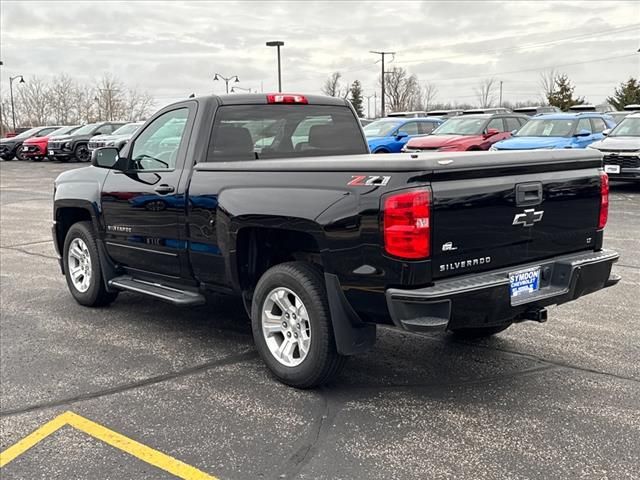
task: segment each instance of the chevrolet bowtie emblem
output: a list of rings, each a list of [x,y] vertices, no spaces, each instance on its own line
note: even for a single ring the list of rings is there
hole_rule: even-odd
[[[534,225],[534,223],[541,221],[544,211],[535,211],[535,209],[525,209],[523,213],[516,214],[513,221],[512,225],[521,225],[525,227],[530,227]]]

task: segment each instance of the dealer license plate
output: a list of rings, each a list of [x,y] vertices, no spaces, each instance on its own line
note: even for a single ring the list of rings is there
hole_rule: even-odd
[[[618,165],[605,165],[604,167],[604,171],[607,173],[619,174],[620,172],[620,166]]]
[[[514,272],[509,274],[510,284],[510,292],[511,298],[516,298],[522,295],[535,292],[539,290],[540,280],[540,266]]]

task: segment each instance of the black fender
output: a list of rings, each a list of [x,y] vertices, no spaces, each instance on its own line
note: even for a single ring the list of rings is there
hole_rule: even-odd
[[[108,255],[103,240],[104,224],[102,216],[101,200],[101,187],[108,174],[109,170],[91,166],[72,170],[62,173],[55,181],[55,188],[53,210],[54,221],[53,228],[54,244],[59,255],[59,261],[62,273],[64,274],[64,262],[62,258],[64,241],[61,230],[61,210],[68,208],[79,209],[87,212],[90,218],[96,235],[103,280],[108,291],[112,291],[108,285],[108,281],[117,275],[117,269]]]

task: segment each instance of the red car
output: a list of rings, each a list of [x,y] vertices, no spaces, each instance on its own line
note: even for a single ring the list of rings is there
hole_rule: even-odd
[[[40,137],[33,137],[28,139],[23,142],[20,153],[21,156],[26,159],[31,159],[38,162],[47,156],[47,150],[49,139],[56,136],[67,135],[78,129],[81,126],[77,125],[75,126],[67,126],[61,127],[47,135]]]
[[[454,151],[487,150],[495,143],[510,137],[512,133],[517,130],[528,121],[528,116],[506,113],[504,114],[482,114],[464,115],[450,118],[429,135],[412,138],[404,147],[402,151],[414,152],[427,150],[438,151]]]

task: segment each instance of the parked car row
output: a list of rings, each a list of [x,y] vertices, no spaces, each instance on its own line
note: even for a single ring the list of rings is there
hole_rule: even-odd
[[[143,122],[126,123],[122,122],[97,122],[84,125],[35,127],[12,137],[0,139],[0,158],[6,161],[15,159],[40,161],[46,158],[66,162],[72,160],[80,162],[89,162],[92,149],[107,146],[122,148]]]
[[[514,113],[492,113],[466,114],[452,117],[445,121],[439,117],[389,117],[378,120],[363,127],[371,153],[420,152],[430,151],[455,152],[479,150],[504,151],[550,149],[573,149],[594,148],[603,152],[605,169],[612,179],[640,181],[640,112],[627,111],[625,116],[618,125],[610,115],[591,111],[567,113],[541,113],[531,117]]]

